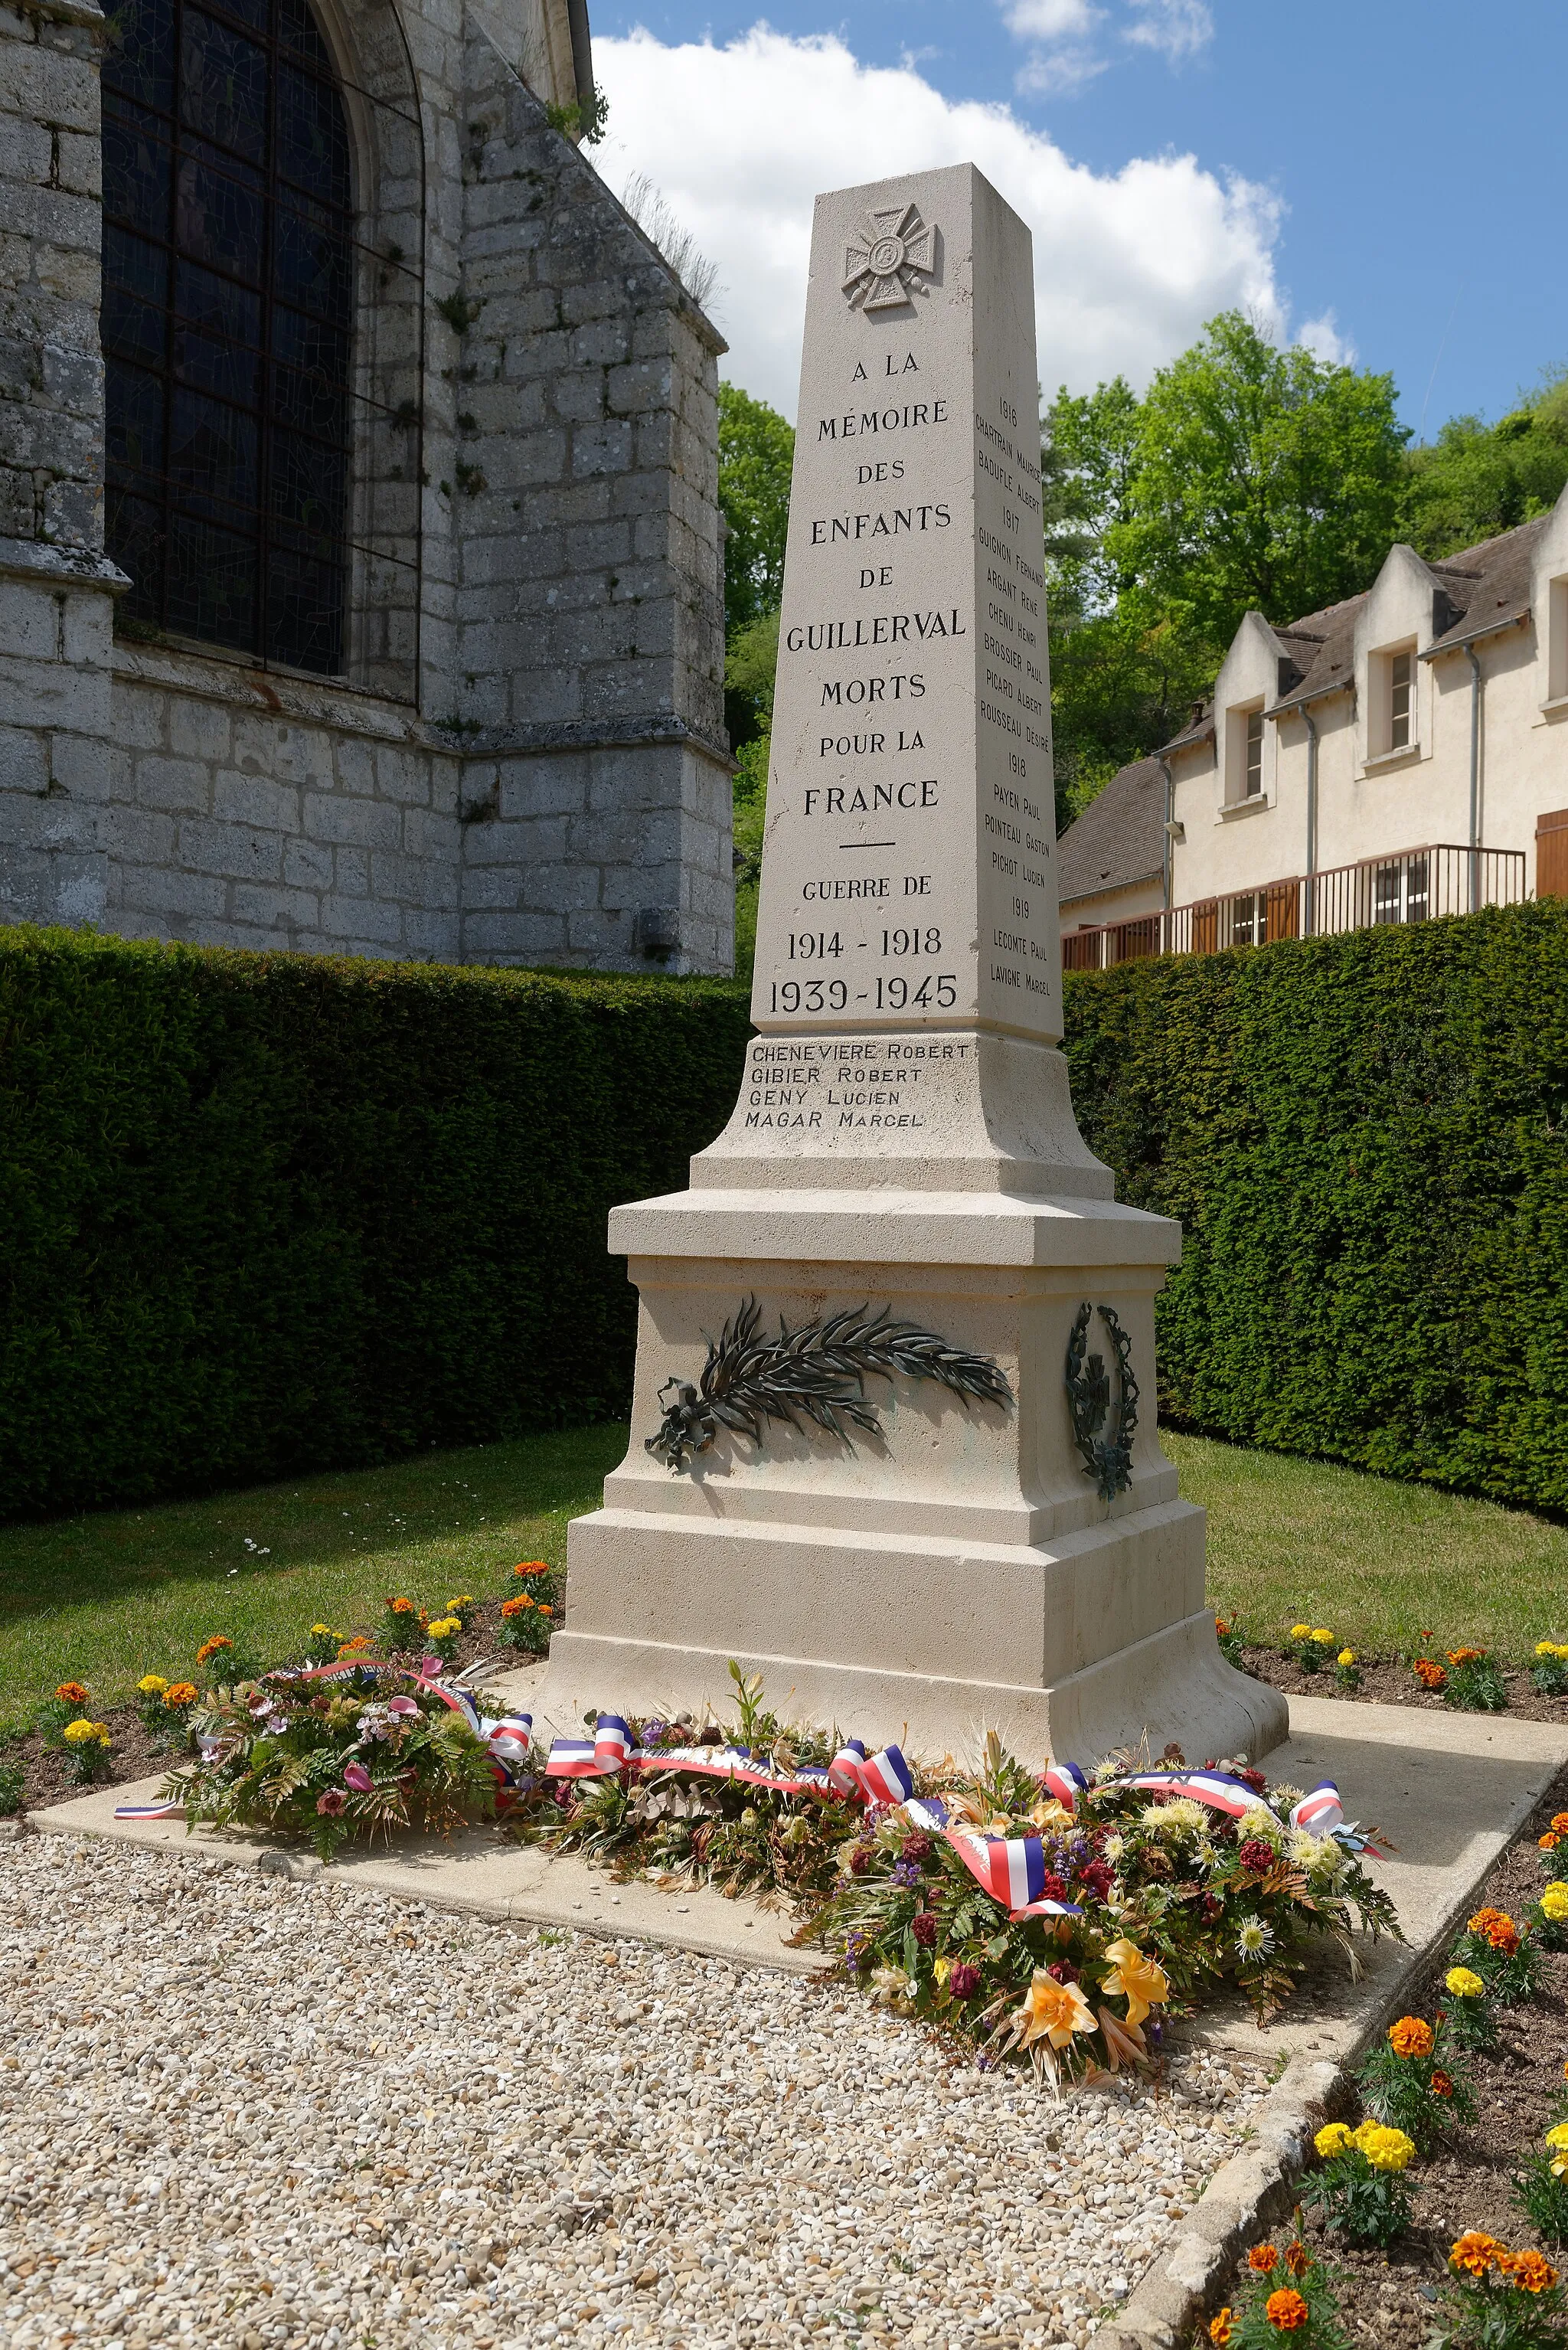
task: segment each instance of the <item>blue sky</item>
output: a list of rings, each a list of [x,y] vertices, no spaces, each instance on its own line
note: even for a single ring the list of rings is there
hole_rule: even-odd
[[[1324,0],[1308,11],[1234,0],[973,0],[962,12],[926,0],[865,0],[847,15],[794,0],[769,8],[591,2],[596,54],[611,102],[611,137],[597,159],[614,185],[634,167],[649,173],[720,267],[716,313],[733,347],[728,372],[786,407],[810,191],[971,152],[1035,229],[1043,379],[1085,383],[1120,363],[1137,379],[1184,344],[1208,310],[1240,298],[1290,335],[1396,374],[1405,421],[1429,433],[1454,411],[1502,414],[1544,367],[1568,360],[1568,215],[1563,167],[1568,7],[1545,0],[1486,12],[1449,0]]]

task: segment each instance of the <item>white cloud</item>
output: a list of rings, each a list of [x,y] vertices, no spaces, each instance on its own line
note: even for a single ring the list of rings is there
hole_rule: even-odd
[[[1010,0],[1002,12],[1008,26],[1019,38],[1054,42],[1087,37],[1100,22],[1104,11],[1090,5],[1088,0]]]
[[[1200,51],[1214,36],[1214,22],[1206,0],[1130,0],[1136,15],[1123,31],[1123,39],[1131,44],[1161,53],[1173,65]]]
[[[1293,338],[1311,351],[1315,358],[1325,364],[1336,366],[1354,364],[1356,355],[1354,344],[1341,332],[1334,311],[1330,309],[1317,317],[1303,321]]]
[[[646,31],[595,43],[596,75],[609,98],[609,135],[594,158],[612,187],[646,172],[720,272],[711,309],[732,347],[723,372],[792,417],[794,413],[814,196],[826,190],[972,160],[1033,230],[1041,380],[1049,395],[1063,382],[1080,391],[1121,370],[1140,388],[1155,368],[1190,344],[1206,318],[1226,307],[1248,309],[1274,332],[1285,325],[1273,265],[1281,206],[1271,191],[1203,169],[1190,154],[1136,158],[1110,175],[1090,171],[1002,107],[948,100],[911,67],[865,68],[836,36],[793,39],[760,24],[722,48],[703,41],[666,46]]]

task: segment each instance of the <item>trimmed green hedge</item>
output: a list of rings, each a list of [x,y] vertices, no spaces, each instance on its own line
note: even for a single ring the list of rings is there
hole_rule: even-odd
[[[517,973],[152,947],[69,933],[0,930],[0,1516],[38,1513],[233,1484],[622,1413],[630,1389],[635,1300],[604,1232],[609,1205],[681,1185],[688,1156],[716,1135],[733,1106],[749,1027],[744,990],[731,983]],[[1223,955],[1140,963],[1067,980],[1067,1048],[1080,1123],[1129,1201],[1180,1218],[1187,1245],[1160,1304],[1162,1409],[1219,1435],[1562,1512],[1568,1509],[1568,907],[1556,903]]]
[[[712,1139],[732,1107],[749,1023],[744,992],[729,983],[516,973],[158,947],[66,932],[0,929],[0,1517],[47,1513],[234,1484],[622,1413],[629,1393],[636,1298],[605,1242],[610,1205],[683,1185],[688,1154]]]
[[[1159,1307],[1161,1403],[1174,1417],[1233,1440],[1334,1459],[1405,1480],[1423,1480],[1554,1512],[1568,1510],[1568,906],[1555,901],[1217,956],[1140,962],[1066,983],[1074,1100],[1089,1143],[1116,1170],[1121,1197],[1181,1219],[1187,1241]]]

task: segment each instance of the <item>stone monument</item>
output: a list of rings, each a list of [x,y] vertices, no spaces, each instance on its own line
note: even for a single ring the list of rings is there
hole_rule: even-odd
[[[1117,1744],[1180,1741],[1189,1758],[1264,1752],[1287,1731],[1284,1700],[1222,1661],[1204,1596],[1204,1513],[1182,1501],[1155,1434],[1154,1297],[1181,1245],[1178,1225],[1123,1205],[1075,1128],[1063,1058],[1030,233],[984,178],[967,165],[823,195],[815,211],[785,573],[750,1051],[729,1128],[691,1162],[690,1191],[615,1210],[609,1233],[641,1295],[631,1446],[598,1511],[570,1526],[566,1627],[554,1640],[540,1710],[559,1724],[592,1707],[660,1711],[723,1703],[731,1659],[761,1675],[776,1711],[925,1752],[967,1746],[993,1726],[1025,1753],[1092,1762]]]

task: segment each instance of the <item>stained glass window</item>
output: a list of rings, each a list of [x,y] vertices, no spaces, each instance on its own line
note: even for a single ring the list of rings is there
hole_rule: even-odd
[[[352,161],[344,103],[327,48],[305,0],[124,0],[113,16],[103,71],[104,266],[102,338],[107,367],[108,550],[133,581],[124,610],[146,627],[323,674],[343,671],[348,598],[355,264]]]

